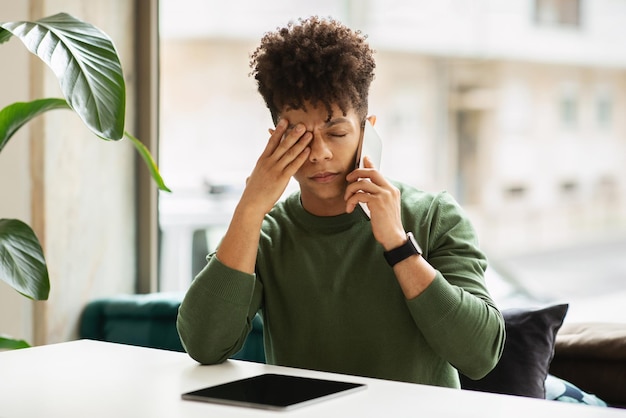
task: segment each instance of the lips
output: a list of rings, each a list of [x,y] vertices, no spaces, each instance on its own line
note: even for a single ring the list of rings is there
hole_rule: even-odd
[[[327,183],[331,182],[338,177],[338,173],[328,172],[319,172],[309,178],[314,181],[320,183]]]

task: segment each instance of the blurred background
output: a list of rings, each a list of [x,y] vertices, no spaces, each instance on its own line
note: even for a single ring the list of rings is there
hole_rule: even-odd
[[[377,129],[384,142],[381,170],[386,176],[428,191],[448,190],[470,214],[491,264],[486,280],[503,307],[559,301],[570,303],[568,321],[626,321],[626,68],[626,0],[320,0],[312,1],[244,0],[160,0],[160,168],[173,193],[159,195],[160,257],[159,290],[184,291],[224,232],[244,184],[266,142],[272,121],[249,73],[249,56],[264,33],[295,19],[312,15],[333,17],[366,34],[376,52],[377,68],[370,96],[370,113],[377,115]]]

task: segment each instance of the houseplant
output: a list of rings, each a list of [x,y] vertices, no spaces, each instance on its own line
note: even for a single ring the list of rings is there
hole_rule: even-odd
[[[0,110],[0,152],[15,133],[25,124],[42,113],[57,109],[68,109],[74,111],[90,130],[100,139],[117,142],[125,137],[131,141],[146,163],[159,189],[168,191],[150,153],[140,141],[125,131],[125,100],[126,94],[124,78],[118,54],[112,41],[106,34],[94,26],[65,13],[61,13],[34,21],[6,22],[0,24],[0,45],[13,36],[20,39],[29,51],[37,56],[51,68],[59,81],[64,98],[46,98],[25,102],[14,103]],[[41,244],[30,226],[18,219],[0,219],[0,278],[24,296],[34,300],[47,300],[50,288],[47,267]],[[27,342],[0,336],[0,348],[16,348],[28,346]]]

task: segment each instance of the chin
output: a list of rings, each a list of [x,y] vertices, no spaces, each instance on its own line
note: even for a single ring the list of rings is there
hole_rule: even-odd
[[[331,203],[339,200],[343,203],[345,203],[343,197],[345,193],[345,186],[342,187],[336,184],[314,184],[309,187],[303,187],[300,183],[300,189],[301,193],[305,198],[321,202],[326,202]]]

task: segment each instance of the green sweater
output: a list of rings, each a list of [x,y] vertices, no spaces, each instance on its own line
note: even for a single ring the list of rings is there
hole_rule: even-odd
[[[396,183],[402,194],[402,219],[406,231],[412,231],[423,250],[423,255],[437,271],[436,279],[422,294],[411,300],[406,300],[391,268],[382,257],[383,249],[373,236],[369,220],[359,211],[332,217],[319,217],[306,212],[301,205],[298,192],[278,203],[266,217],[262,229],[255,276],[228,268],[213,255],[208,256],[208,264],[193,281],[180,307],[177,324],[182,343],[189,355],[204,365],[223,362],[242,347],[256,313],[260,311],[264,324],[264,343],[268,363],[303,368],[450,387],[459,387],[458,370],[470,378],[481,378],[493,368],[501,355],[505,337],[503,318],[488,294],[483,277],[487,264],[484,255],[479,251],[474,230],[461,209],[448,193],[430,194]]]

